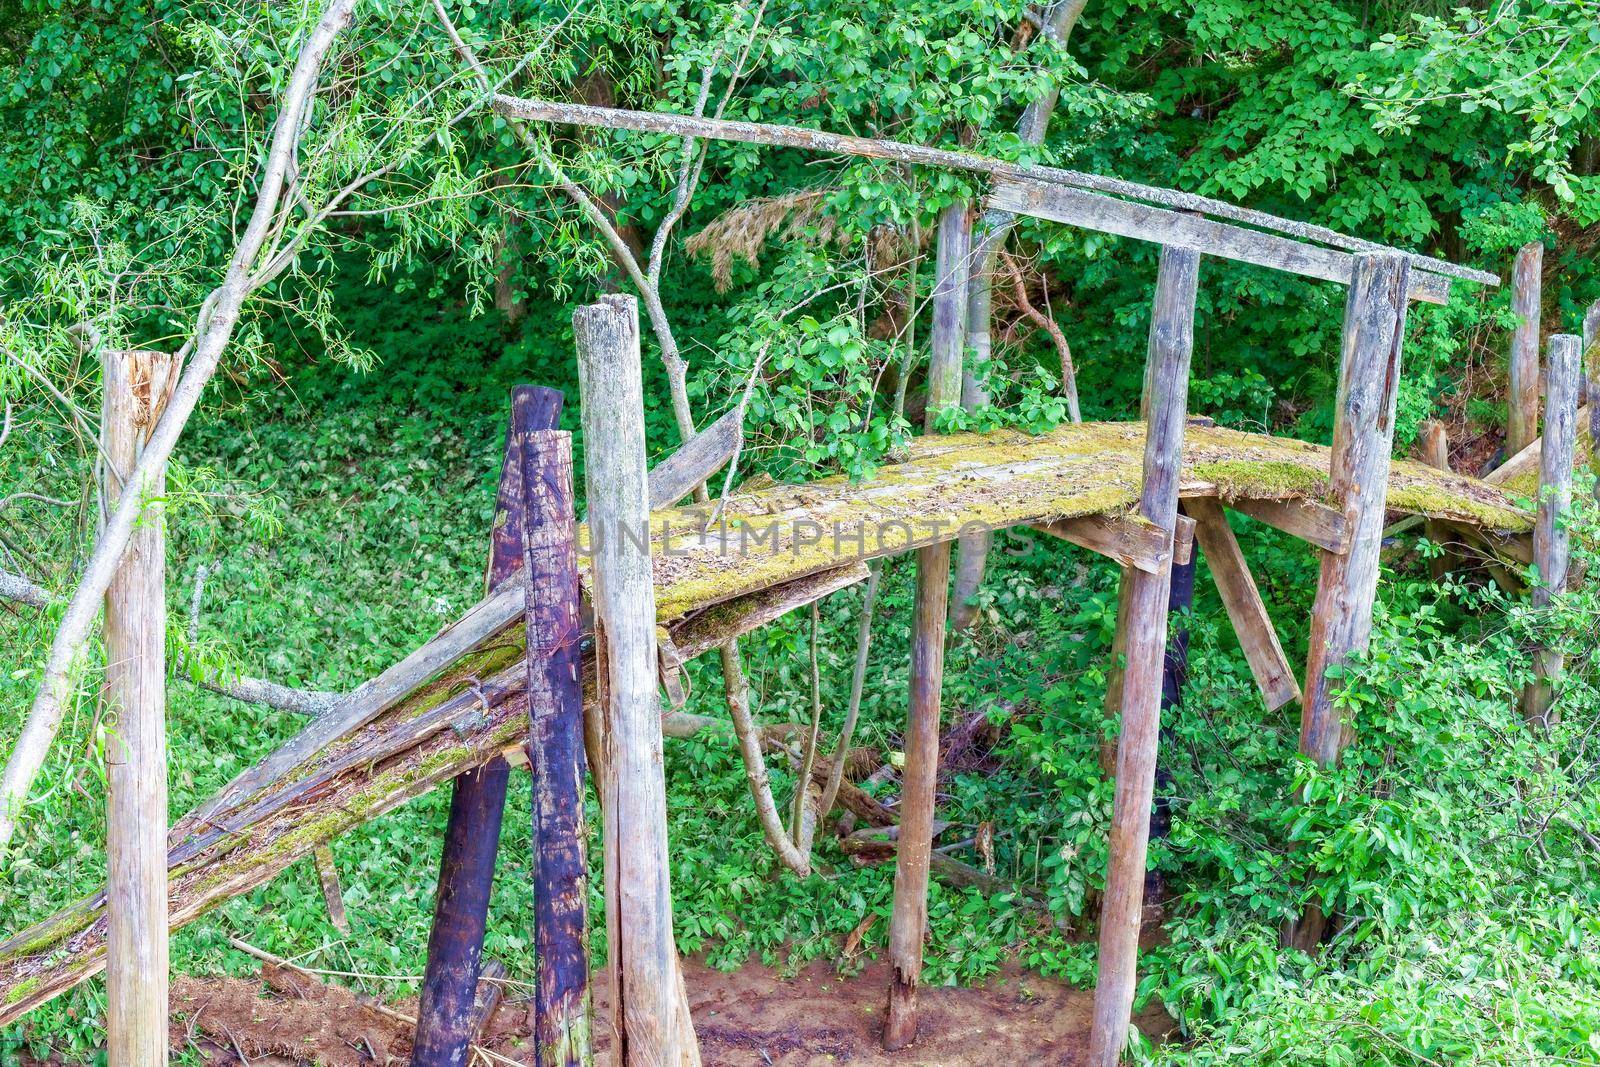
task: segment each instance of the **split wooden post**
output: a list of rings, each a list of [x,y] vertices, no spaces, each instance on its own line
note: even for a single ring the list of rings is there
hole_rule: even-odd
[[[1126,626],[1120,727],[1106,885],[1101,912],[1098,971],[1088,1062],[1095,1067],[1114,1067],[1126,1045],[1136,982],[1138,938],[1141,923],[1151,809],[1158,744],[1171,572],[1170,562],[1154,574],[1124,570]],[[1188,386],[1200,253],[1168,246],[1162,249],[1149,338],[1142,404],[1146,426],[1140,515],[1171,534],[1177,522]]]
[[[1523,245],[1515,257],[1512,278],[1512,306],[1518,321],[1513,330],[1510,357],[1510,378],[1505,456],[1511,458],[1539,437],[1538,422],[1540,386],[1539,353],[1542,263],[1544,247],[1541,240]]]
[[[584,812],[583,696],[580,669],[581,624],[570,435],[556,431],[538,431],[530,435],[522,451],[523,530],[526,603],[527,692],[530,721],[529,759],[532,771],[533,870],[535,893],[535,945],[538,964],[535,990],[537,1061],[542,1067],[575,1067],[592,1063],[588,969],[586,831]]]
[[[606,909],[614,993],[612,1008],[617,1063],[629,1066],[699,1064],[698,1052],[684,998],[673,932],[661,726],[656,685],[658,659],[655,596],[647,530],[649,516],[637,302],[633,297],[612,294],[574,312],[573,320],[581,393],[592,560],[592,602],[601,654],[598,746],[605,765],[601,775]]]
[[[1535,608],[1546,609],[1565,591],[1570,551],[1570,536],[1563,524],[1570,505],[1576,437],[1577,396],[1582,374],[1581,338],[1573,335],[1556,335],[1550,338],[1547,361],[1547,386],[1539,497],[1534,535],[1534,561],[1540,576],[1531,596]],[[1544,730],[1551,726],[1555,687],[1564,665],[1560,648],[1539,647],[1534,654],[1536,679],[1525,687],[1521,696],[1522,712],[1532,728]]]
[[[426,967],[419,1002],[412,1063],[417,1067],[456,1067],[467,1062],[486,922],[509,778],[509,766],[498,758],[455,779],[442,859]],[[523,457],[533,433],[557,426],[563,395],[557,390],[524,386],[514,390],[505,444],[486,583],[491,593],[515,576],[523,562],[524,523],[530,519],[523,505]]]
[[[939,754],[939,725],[951,550],[947,539],[916,552],[917,573],[910,666],[910,702],[904,748],[900,828],[888,952],[893,967],[882,1044],[892,1052],[914,1043],[918,1027],[917,1004],[927,912],[928,883]],[[960,404],[971,245],[971,220],[965,202],[948,206],[938,222],[937,277],[932,297],[934,321],[924,428],[931,433],[941,411]]]
[[[1408,263],[1401,255],[1362,255],[1348,296],[1343,331],[1328,493],[1330,504],[1345,514],[1350,530],[1350,545],[1346,554],[1322,553],[1317,594],[1313,606],[1303,701],[1300,751],[1325,767],[1335,763],[1345,743],[1346,729],[1333,705],[1328,671],[1367,647],[1376,593],[1405,322]]]
[[[122,476],[131,470],[160,413],[173,379],[171,355],[150,350],[111,350],[105,355],[102,442],[107,469],[103,493],[109,510],[128,491],[150,499],[106,593],[104,631],[107,798],[108,926],[107,943],[108,1049],[110,1062],[121,1067],[146,1067],[167,1062],[169,960],[167,850],[168,808],[165,712],[165,602],[164,469],[143,485],[123,485]]]

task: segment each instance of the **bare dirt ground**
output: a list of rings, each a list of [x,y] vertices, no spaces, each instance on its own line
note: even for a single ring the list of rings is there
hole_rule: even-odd
[[[878,1044],[889,966],[881,960],[854,977],[840,978],[829,963],[817,962],[787,980],[768,968],[750,965],[728,975],[689,960],[685,978],[706,1067],[807,1067],[845,1063],[858,1067],[953,1067],[1048,1064],[1069,1067],[1083,1060],[1093,994],[1010,967],[996,980],[977,988],[925,988],[920,996],[921,1031],[917,1045],[898,1054],[886,1054]],[[268,965],[261,980],[180,978],[173,986],[173,1049],[197,1048],[210,1063],[246,1063],[268,1067],[302,1064],[360,1067],[407,1063],[410,1052],[412,1002],[376,1007],[350,991]],[[473,1058],[477,1064],[532,1064],[533,1007],[513,988],[479,1041],[487,1053]],[[1157,1006],[1135,1020],[1146,1034],[1164,1035],[1171,1021]]]

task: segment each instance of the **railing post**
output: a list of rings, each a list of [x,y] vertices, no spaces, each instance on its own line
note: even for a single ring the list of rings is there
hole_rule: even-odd
[[[1534,561],[1539,578],[1530,598],[1535,608],[1546,609],[1565,591],[1570,551],[1570,536],[1563,524],[1570,507],[1575,455],[1577,395],[1581,380],[1581,339],[1573,335],[1555,335],[1550,339],[1548,352],[1546,412],[1541,455],[1540,485],[1534,538]],[[1521,709],[1530,726],[1543,731],[1551,725],[1555,683],[1561,674],[1564,658],[1560,648],[1538,647],[1534,653],[1536,680],[1525,687],[1521,696]]]
[[[631,296],[608,295],[574,313],[586,462],[586,482],[592,557],[592,596],[599,667],[598,780],[602,806],[606,901],[616,1063],[632,1067],[700,1063],[674,943],[661,726],[657,693],[656,605],[647,529],[649,515],[637,303]]]
[[[163,508],[164,470],[140,486],[122,484],[121,477],[131,470],[162,408],[173,370],[169,354],[150,351],[111,350],[105,354],[102,441],[108,470],[103,491],[109,509],[128,491],[152,499],[133,534],[105,597],[105,751],[107,778],[107,1020],[109,1061],[119,1067],[149,1067],[167,1062],[168,980],[169,969],[167,850],[168,809],[165,710],[165,549]]]
[[[1088,1062],[1094,1067],[1114,1067],[1126,1045],[1136,982],[1138,933],[1141,924],[1151,810],[1159,737],[1171,572],[1171,555],[1158,573],[1125,569],[1127,625],[1114,801],[1105,892],[1101,912],[1098,972]],[[1200,255],[1192,250],[1162,248],[1149,340],[1142,402],[1146,431],[1140,515],[1172,535],[1176,528],[1194,315]]]
[[[1541,240],[1523,245],[1515,257],[1512,275],[1512,305],[1518,321],[1513,330],[1510,357],[1510,378],[1505,456],[1509,459],[1538,438],[1539,384],[1539,354],[1542,262],[1544,247]]]
[[[498,758],[455,779],[443,852],[426,968],[420,996],[412,1062],[416,1067],[459,1067],[467,1061],[486,923],[509,776],[509,766]],[[487,581],[490,592],[515,575],[523,563],[524,523],[532,520],[523,504],[523,459],[531,434],[557,426],[563,396],[558,390],[523,386],[514,390],[496,506]]]
[[[884,1047],[893,1052],[914,1043],[918,1030],[917,995],[921,972],[939,752],[939,725],[951,550],[946,540],[916,552],[917,575],[910,668],[910,703],[904,749],[900,829],[888,952],[893,967],[883,1038]],[[964,202],[947,207],[939,220],[936,280],[932,299],[934,323],[924,430],[932,431],[940,412],[960,404],[962,351],[965,341],[971,231],[971,220]]]

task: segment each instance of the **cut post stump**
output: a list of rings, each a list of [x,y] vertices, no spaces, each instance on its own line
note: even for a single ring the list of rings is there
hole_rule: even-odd
[[[1512,275],[1512,306],[1518,320],[1513,330],[1510,357],[1510,377],[1505,454],[1507,458],[1515,455],[1539,437],[1538,426],[1540,385],[1539,356],[1542,259],[1544,249],[1542,241],[1534,241],[1523,246],[1515,256]]]

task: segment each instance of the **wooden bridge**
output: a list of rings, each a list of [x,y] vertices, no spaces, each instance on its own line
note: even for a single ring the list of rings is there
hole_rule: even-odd
[[[938,756],[939,703],[952,541],[1022,526],[1092,549],[1123,569],[1114,680],[1106,702],[1121,721],[1091,1052],[1094,1067],[1111,1067],[1124,1048],[1134,985],[1172,572],[1203,552],[1268,708],[1301,701],[1301,752],[1325,764],[1335,762],[1352,728],[1333,706],[1329,671],[1367,643],[1386,518],[1402,513],[1455,532],[1513,568],[1536,561],[1546,597],[1564,581],[1566,537],[1557,518],[1569,493],[1580,377],[1575,337],[1551,343],[1544,453],[1517,466],[1546,489],[1536,514],[1494,484],[1391,458],[1406,309],[1411,301],[1446,302],[1453,280],[1495,284],[1493,275],[1216,201],[1100,176],[812,130],[498,97],[494,106],[512,122],[555,122],[784,146],[967,171],[990,181],[988,207],[1162,244],[1139,424],[1075,424],[1035,438],[1012,432],[922,437],[867,479],[768,487],[689,507],[671,507],[726,460],[739,415],[701,434],[652,474],[646,512],[638,314],[628,298],[609,297],[575,315],[593,529],[573,528],[567,439],[528,414],[525,391],[514,403],[487,596],[437,637],[361,687],[171,830],[170,921],[180,927],[347,831],[450,779],[457,782],[418,1032],[434,1043],[416,1062],[449,1062],[466,1048],[456,1017],[474,990],[507,762],[534,760],[538,795],[548,780],[540,722],[583,731],[605,818],[606,892],[615,1026],[630,1048],[628,1063],[699,1063],[687,1015],[662,991],[681,987],[671,929],[660,739],[675,732],[678,715],[658,713],[656,682],[672,697],[681,663],[867,576],[867,559],[915,551],[918,574],[901,804],[893,811],[848,785],[839,798],[869,820],[900,822],[885,1043],[898,1048],[914,1040]],[[1187,417],[1187,386],[1200,262],[1205,255],[1242,261],[1347,286],[1333,448],[1223,429]],[[105,964],[106,920],[102,893],[0,944],[0,1026],[94,974]],[[1287,661],[1225,516],[1228,508],[1288,532],[1310,544],[1321,562],[1306,663],[1300,671]],[[940,217],[928,407],[931,415],[960,402],[966,283],[974,261],[973,212],[958,204]],[[554,825],[536,815],[537,876],[560,850],[565,886],[535,886],[541,909],[565,892],[578,901],[558,962],[588,979],[583,953],[581,793],[565,778]],[[595,555],[580,568],[601,641],[585,643],[579,671],[555,668],[577,653],[576,551],[585,544]],[[541,925],[538,1008],[544,1046],[550,960]],[[536,567],[538,550],[570,569],[565,583]],[[760,749],[744,750],[752,786],[766,780]],[[648,568],[624,560],[629,540],[649,547]],[[657,909],[637,923],[626,912],[643,900]],[[1559,670],[1559,657],[1540,657],[1544,683]],[[1299,932],[1311,944],[1321,929],[1313,914]],[[1528,698],[1533,712],[1548,705],[1548,685]],[[477,803],[496,813],[482,825],[471,823]],[[466,855],[487,839],[487,860]],[[595,644],[606,664],[596,682]],[[468,772],[499,766],[498,779]],[[580,1063],[569,1053],[542,1062]]]
[[[1081,424],[1036,437],[1010,432],[917,439],[908,453],[861,483],[835,478],[803,485],[782,485],[730,496],[713,524],[704,505],[657,510],[650,521],[660,623],[667,628],[669,662],[681,662],[865,577],[864,560],[913,550],[975,525],[991,530],[1035,525],[1127,566],[1156,571],[1169,551],[1159,530],[1133,511],[1142,489],[1143,428],[1136,424]],[[521,589],[513,583],[479,603],[435,638],[330,711],[329,721],[362,723],[260,787],[239,788],[176,825],[171,836],[172,922],[180,927],[225,900],[249,891],[342,834],[500,754],[520,754],[527,723]],[[1186,427],[1182,495],[1186,502],[1215,501],[1300,537],[1323,552],[1348,552],[1349,524],[1325,503],[1331,453],[1326,447],[1192,423]],[[96,973],[104,963],[104,895],[86,900],[0,945],[0,1026]],[[1390,472],[1388,499],[1393,511],[1449,523],[1510,560],[1526,558],[1533,516],[1495,485],[1410,462],[1396,462]],[[1271,707],[1284,702],[1280,680],[1296,673],[1261,638],[1269,623],[1246,573],[1243,594],[1226,598],[1246,648],[1268,650],[1252,663]],[[1207,556],[1220,575],[1233,557],[1219,553]]]

